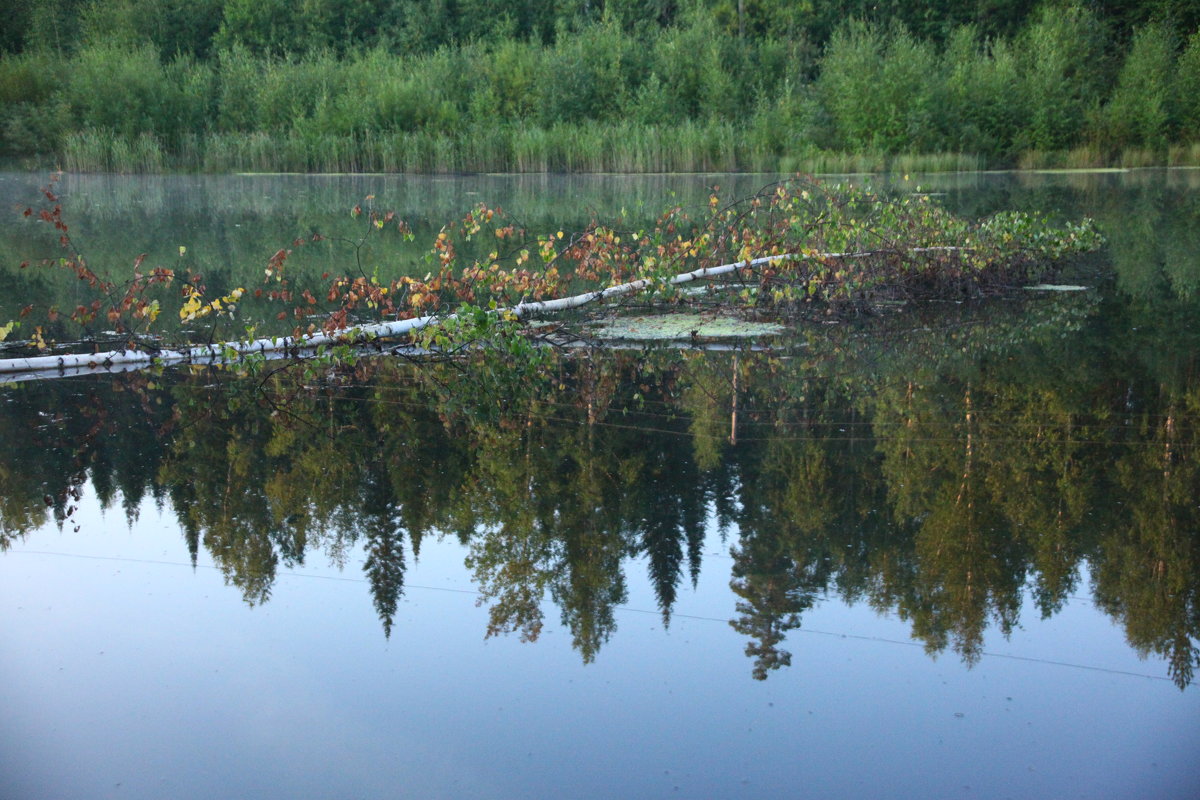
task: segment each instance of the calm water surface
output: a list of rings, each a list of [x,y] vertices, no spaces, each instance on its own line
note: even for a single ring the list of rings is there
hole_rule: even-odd
[[[193,797],[982,797],[1191,798],[1200,794],[1200,702],[1194,674],[1200,655],[1200,172],[1114,174],[930,176],[893,185],[934,191],[965,214],[1012,208],[1098,218],[1111,245],[1061,279],[1090,288],[915,310],[851,324],[804,324],[771,351],[581,350],[526,367],[496,358],[416,368],[385,358],[312,380],[245,378],[198,369],[0,385],[0,798]],[[349,239],[360,235],[345,211],[370,193],[411,220],[419,245],[375,241],[358,254],[368,262],[420,271],[420,244],[475,201],[501,205],[534,229],[582,226],[592,213],[647,219],[666,202],[702,203],[713,183],[734,194],[755,190],[765,177],[432,178],[286,177],[65,178],[61,188],[78,242],[94,265],[192,260],[218,283],[255,281],[273,250],[312,229]],[[0,317],[28,302],[67,305],[77,288],[15,265],[54,246],[15,214],[0,226]],[[343,271],[355,248],[338,242],[302,254],[299,269]],[[14,204],[34,202],[38,176],[0,175],[0,193]]]

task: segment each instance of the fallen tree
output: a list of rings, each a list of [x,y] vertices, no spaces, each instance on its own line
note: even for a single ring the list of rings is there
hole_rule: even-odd
[[[355,343],[408,336],[432,325],[443,324],[459,319],[458,313],[430,315],[294,336],[265,337],[252,340],[200,345],[177,349],[138,349],[126,348],[101,352],[0,359],[0,373],[45,372],[160,364],[195,363],[224,363],[252,354],[283,353],[300,354],[324,346]],[[580,307],[597,301],[619,297],[652,288],[651,279],[641,279],[554,300],[528,302],[489,313],[526,320],[536,314],[557,312]],[[796,254],[784,254],[694,270],[670,278],[670,285],[678,285],[705,278],[724,276],[739,271],[752,271],[766,264],[807,257]],[[825,254],[826,258],[841,257],[845,254]]]
[[[679,286],[697,281],[723,282],[741,290],[725,305],[781,315],[813,303],[827,309],[863,311],[882,301],[913,301],[939,297],[970,297],[1035,281],[1062,258],[1096,248],[1102,241],[1090,220],[1059,226],[1026,214],[1001,213],[974,224],[953,216],[924,196],[885,198],[866,190],[796,181],[775,185],[756,196],[722,207],[714,195],[705,216],[698,222],[678,206],[662,214],[652,231],[620,232],[597,222],[568,238],[563,232],[536,237],[505,222],[499,211],[481,207],[439,233],[429,256],[438,268],[419,280],[404,275],[385,284],[374,278],[339,276],[326,289],[291,286],[285,270],[289,250],[279,250],[266,267],[266,298],[282,302],[303,298],[291,311],[296,320],[321,314],[322,324],[280,335],[202,344],[153,344],[131,336],[121,347],[99,351],[0,359],[0,373],[47,373],[175,363],[225,363],[268,354],[302,355],[334,346],[405,337],[446,348],[450,329],[458,341],[478,338],[483,329],[511,329],[522,321],[618,298],[635,296],[680,303]],[[81,255],[60,261],[104,294],[110,306],[105,317],[121,331],[122,322],[155,321],[174,287],[181,321],[232,315],[245,290],[240,288],[223,297],[207,298],[199,276],[182,277],[162,268],[143,275],[139,259],[123,294],[91,273]],[[454,238],[478,236],[485,226],[511,249],[462,265]],[[393,214],[368,213],[369,230],[407,229]],[[62,231],[63,246],[71,248],[59,204],[38,216]],[[96,318],[104,303],[80,306],[72,317],[84,325]],[[535,243],[541,266],[533,268],[529,245]],[[567,294],[564,287],[591,283],[588,289]],[[167,298],[150,298],[151,290],[167,289]]]

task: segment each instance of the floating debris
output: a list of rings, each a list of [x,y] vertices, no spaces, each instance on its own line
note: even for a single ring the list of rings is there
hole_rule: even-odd
[[[1029,291],[1067,292],[1087,291],[1090,287],[1080,285],[1058,284],[1038,284],[1025,287],[1024,288]]]

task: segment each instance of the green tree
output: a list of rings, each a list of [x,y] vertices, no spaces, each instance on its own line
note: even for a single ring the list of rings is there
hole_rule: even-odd
[[[1082,6],[1072,5],[1061,8],[1047,4],[1017,39],[1017,52],[1021,55],[1022,92],[1030,103],[1027,123],[1018,143],[1019,148],[1051,150],[1071,147],[1080,140],[1087,114],[1098,105],[1111,72],[1105,52],[1107,43],[1101,21]]]
[[[904,149],[931,149],[939,145],[937,114],[943,88],[940,68],[932,47],[914,37],[901,27],[885,34],[881,28],[858,21],[852,21],[834,32],[821,63],[821,73],[818,84],[825,107],[829,112],[841,147],[856,150],[895,152]]]
[[[1197,141],[1200,137],[1200,30],[1196,30],[1188,39],[1187,43],[1177,62],[1175,74],[1170,86],[1170,95],[1176,116],[1174,134],[1182,141]]]
[[[1165,23],[1155,23],[1138,29],[1134,34],[1132,46],[1120,70],[1116,87],[1100,116],[1100,138],[1115,147],[1140,146],[1164,148],[1174,113],[1171,104],[1171,81],[1175,72],[1176,42],[1174,31]]]
[[[1023,92],[1024,85],[1020,78],[1018,57],[1009,42],[1002,39],[981,43],[977,27],[965,26],[955,30],[950,37],[943,58],[946,79],[945,102],[941,114],[941,122],[946,132],[945,146],[964,152],[971,152],[1003,157],[1015,155],[1014,148],[1028,115],[1029,101]]]

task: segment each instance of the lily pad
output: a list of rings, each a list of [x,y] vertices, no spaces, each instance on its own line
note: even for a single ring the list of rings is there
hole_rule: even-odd
[[[745,320],[730,316],[679,313],[675,314],[628,316],[618,317],[598,324],[592,328],[592,334],[601,339],[639,340],[688,340],[694,338],[752,338],[782,334],[786,330],[783,325]]]

